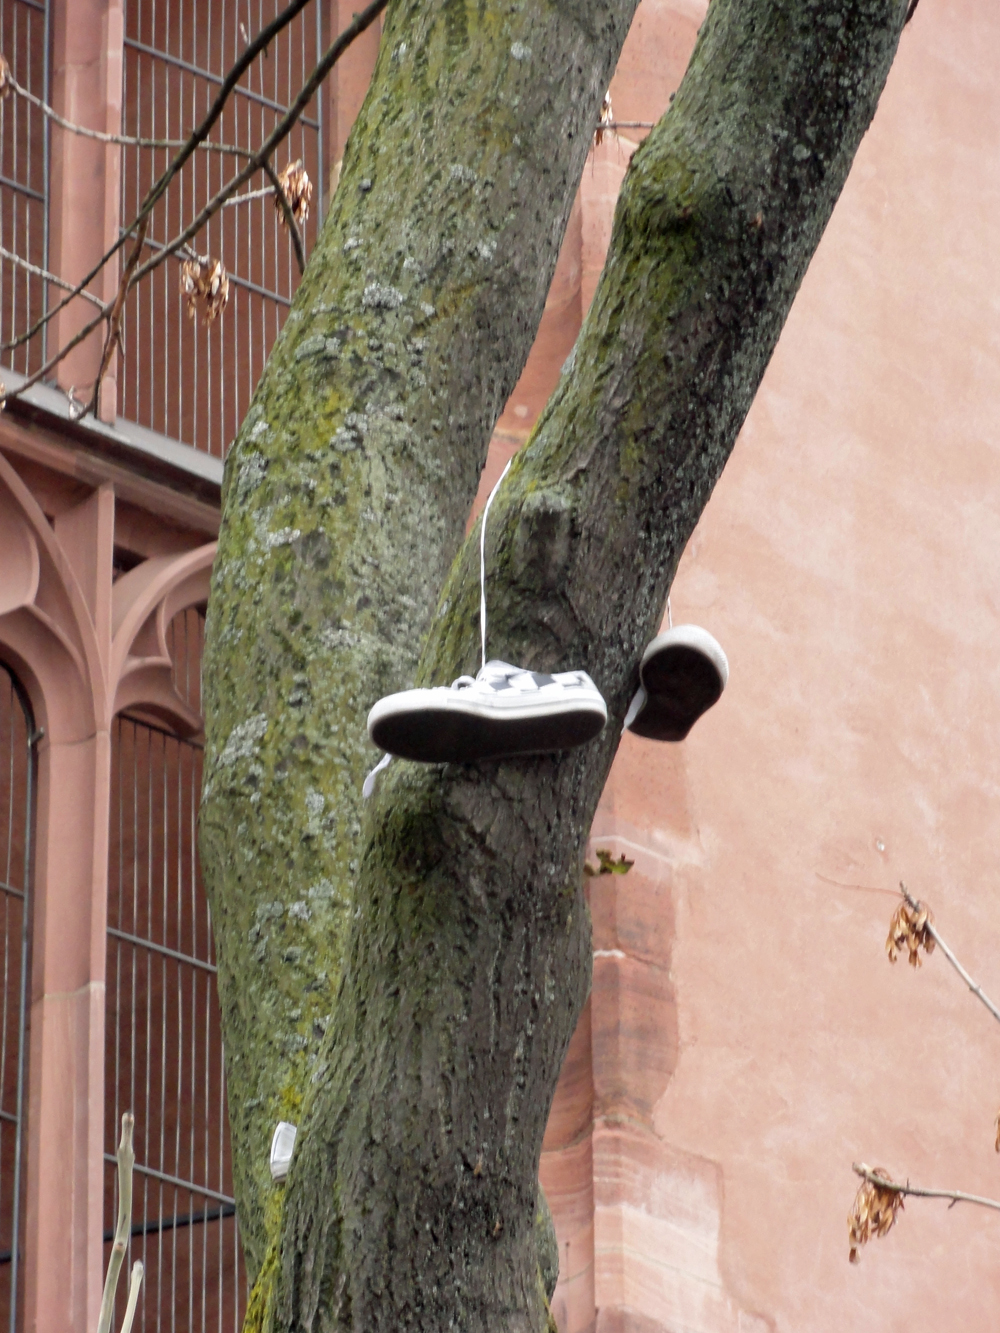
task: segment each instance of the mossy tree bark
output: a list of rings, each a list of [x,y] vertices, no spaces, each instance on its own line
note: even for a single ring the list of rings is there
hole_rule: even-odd
[[[228,464],[222,538],[213,582],[205,673],[208,737],[201,847],[217,939],[240,1219],[257,1284],[250,1322],[279,1329],[541,1330],[548,1319],[535,1237],[537,1158],[559,1067],[590,981],[589,926],[581,888],[581,850],[614,752],[641,651],[657,624],[678,558],[720,474],[881,92],[902,27],[906,0],[713,0],[686,77],[670,110],[633,158],[620,198],[607,265],[570,364],[493,506],[488,544],[491,652],[541,670],[585,667],[605,693],[613,719],[598,743],[564,755],[474,766],[392,765],[367,815],[359,810],[360,778],[375,756],[364,740],[364,713],[380,694],[412,682],[443,683],[478,665],[478,535],[458,548],[493,423],[527,356],[601,98],[626,30],[633,4],[400,4],[391,7],[372,89],[351,142],[333,209]],[[267,1142],[278,1117],[302,1126],[287,1191],[267,1183]]]

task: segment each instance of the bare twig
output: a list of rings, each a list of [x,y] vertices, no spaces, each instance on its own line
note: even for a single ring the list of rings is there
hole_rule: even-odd
[[[108,1266],[101,1307],[97,1333],[110,1333],[113,1318],[115,1297],[119,1275],[130,1237],[132,1205],[132,1174],[135,1158],[133,1143],[134,1127],[134,1116],[130,1111],[122,1115],[121,1138],[117,1152],[119,1197],[119,1205],[116,1231]]]
[[[271,182],[277,203],[281,209],[287,228],[291,238],[300,274],[304,274],[305,266],[305,258],[301,235],[287,196],[269,159],[265,159],[261,164],[266,175]]]
[[[0,257],[33,274],[67,291],[73,291],[72,285],[54,274],[31,263],[0,245]],[[97,306],[103,311],[104,303],[95,294],[83,290],[79,295]]]
[[[85,325],[43,365],[29,376],[14,390],[6,390],[0,397],[0,411],[10,402],[21,396],[35,384],[46,378],[50,372],[63,360],[68,353],[81,343],[98,327],[103,323],[111,306],[102,306],[101,312]]]
[[[386,7],[388,0],[372,0],[330,46],[312,72],[287,112],[249,162],[206,204],[188,227],[169,242],[158,248],[156,255],[131,273],[129,287],[133,286],[170,256],[183,247],[248,179],[268,160],[274,149],[288,134],[331,69],[358,36],[368,29]],[[195,149],[210,127],[211,111],[188,141],[188,146],[181,152],[147,194],[136,218],[127,230],[130,234],[146,219],[172,178]],[[17,388],[0,396],[0,409],[44,377],[111,312],[107,305],[103,315],[97,317],[81,330],[43,366]],[[91,281],[124,243],[127,232],[113,245],[94,270],[60,303],[39,320],[28,333],[0,346],[0,350],[10,350],[33,335]],[[251,47],[246,50],[227,77],[225,85],[234,82],[233,71],[242,65]],[[309,0],[295,0],[284,13],[301,6]],[[213,107],[220,106],[221,91]]]
[[[925,928],[950,963],[973,993],[979,998],[995,1019],[1000,1020],[1000,1009],[987,997],[985,993],[964,968],[950,948],[941,937],[932,921],[928,920]],[[900,882],[900,892],[911,909],[919,911],[923,905],[908,892],[905,884]]]
[[[355,16],[353,21],[333,42],[301,88],[295,100],[250,161],[206,204],[186,228],[163,247],[155,258],[148,261],[137,270],[134,281],[138,282],[178,248],[190,240],[251,175],[261,168],[279,143],[285,138],[331,69],[351,43],[375,21],[387,5],[387,0],[371,0],[370,4]]]
[[[128,1300],[126,1310],[121,1329],[121,1333],[130,1333],[134,1319],[144,1270],[143,1262],[137,1259],[133,1265],[130,1277],[130,1283]]]
[[[882,886],[876,886],[843,882],[817,871],[815,876],[829,885],[849,890],[881,893],[896,897],[896,890]]]
[[[109,144],[155,150],[178,150],[185,147],[187,139],[161,139],[115,134],[90,128],[68,120],[37,96],[19,84],[13,75],[8,75],[8,82],[12,91],[38,109],[47,118],[61,128],[76,135]],[[252,155],[252,149],[210,141],[203,141],[197,146],[202,150],[246,158]]]
[[[225,201],[224,207],[232,207],[274,195],[275,191],[273,186],[270,185],[256,189],[236,194]]]
[[[651,129],[655,127],[656,122],[635,121],[611,120],[603,124],[604,130],[616,130],[626,128],[632,128]]]
[[[953,1203],[966,1202],[1000,1211],[1000,1201],[959,1191],[932,1189],[914,1186],[908,1182],[904,1185],[895,1182],[873,1170],[863,1163],[853,1163],[852,1168],[857,1175],[880,1189],[906,1196],[947,1199]]]
[[[90,400],[84,412],[97,412],[102,382],[120,333],[122,315],[132,275],[138,263],[143,246],[149,219],[144,219],[140,225],[134,245],[121,274],[118,291],[108,317],[108,327],[100,365]]]
[[[0,345],[0,351],[12,350],[31,339],[76,296],[89,286],[138,226],[151,212],[174,178],[207,135],[221,114],[227,101],[243,74],[277,34],[303,10],[310,0],[292,0],[289,4],[249,43],[226,75],[215,99],[202,121],[191,134],[182,149],[148,191],[138,214],[94,267],[63,300],[46,312],[24,333]],[[40,378],[66,353],[63,349],[36,378]],[[87,328],[88,335],[99,320]],[[30,386],[24,384],[18,392]],[[15,396],[11,393],[3,401]],[[78,336],[72,345],[81,340]]]

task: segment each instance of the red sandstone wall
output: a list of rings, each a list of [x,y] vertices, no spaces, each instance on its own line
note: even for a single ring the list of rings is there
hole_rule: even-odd
[[[1000,1196],[992,1121],[1000,1101],[1000,1032],[936,953],[918,973],[888,964],[882,949],[900,877],[932,902],[940,929],[988,991],[1000,997],[1000,915],[993,860],[998,839],[996,738],[1000,724],[1000,454],[996,412],[1000,397],[1000,83],[1000,9],[969,0],[924,0],[905,36],[886,93],[722,482],[684,558],[673,593],[674,620],[696,619],[717,634],[729,652],[733,677],[724,700],[681,747],[624,742],[595,825],[594,842],[636,858],[628,878],[593,881],[595,988],[562,1077],[541,1166],[560,1234],[563,1273],[554,1306],[562,1333],[765,1333],[935,1333],[994,1329],[1000,1317],[1000,1216],[913,1199],[892,1233],[847,1265],[846,1218],[857,1184],[849,1166],[860,1157],[920,1182]],[[652,120],[681,69],[699,16],[697,3],[645,1],[612,90],[619,117]],[[559,276],[589,302],[626,153],[607,141],[587,170]],[[553,307],[526,375],[503,417],[494,466],[527,431],[572,337]]]

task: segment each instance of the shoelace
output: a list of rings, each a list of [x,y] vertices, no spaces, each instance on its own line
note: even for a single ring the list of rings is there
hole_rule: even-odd
[[[480,561],[481,605],[480,610],[482,665],[479,675],[485,675],[487,665],[486,654],[487,618],[485,565],[485,545],[487,521],[490,508],[499,488],[506,476],[513,460],[513,456],[508,461],[488,497],[482,516],[480,539]],[[394,757],[386,752],[379,762],[367,775],[364,781],[362,791],[363,799],[368,799],[373,794],[377,775],[386,768]],[[478,679],[467,675],[461,675],[453,681],[450,688],[455,689],[474,687]],[[512,674],[514,670],[505,666],[502,671],[498,670],[497,674],[506,676]]]

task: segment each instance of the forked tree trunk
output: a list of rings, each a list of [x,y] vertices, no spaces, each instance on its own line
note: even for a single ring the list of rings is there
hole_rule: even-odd
[[[634,156],[623,187],[605,273],[560,384],[491,510],[489,545],[491,652],[539,670],[585,667],[605,693],[613,717],[599,742],[565,755],[475,766],[392,765],[368,814],[359,814],[357,787],[374,754],[364,742],[364,713],[381,692],[409,682],[425,630],[418,680],[441,684],[478,665],[478,532],[453,559],[491,428],[527,353],[594,120],[629,15],[557,3],[496,8],[449,1],[428,11],[396,6],[331,217],[231,457],[205,664],[209,733],[201,843],[217,933],[241,1217],[260,1276],[250,1322],[287,1330],[542,1330],[547,1320],[534,1228],[538,1157],[558,1070],[590,981],[590,931],[581,888],[581,854],[648,636],[655,631],[677,561],[723,467],[883,87],[904,19],[904,0],[714,0],[673,107]],[[287,1191],[266,1186],[266,1143],[277,1117],[302,1125]]]
[[[584,0],[541,6],[534,0],[474,5],[461,0],[397,0],[389,9],[373,85],[347,146],[341,179],[297,296],[227,460],[223,521],[209,613],[204,671],[207,742],[200,845],[218,948],[236,1190],[249,1272],[255,1276],[278,1224],[266,1157],[276,1120],[297,1121],[334,1003],[361,844],[362,778],[378,757],[364,734],[367,710],[381,694],[410,685],[444,577],[459,548],[495,422],[528,357],[601,104],[637,0]]]

